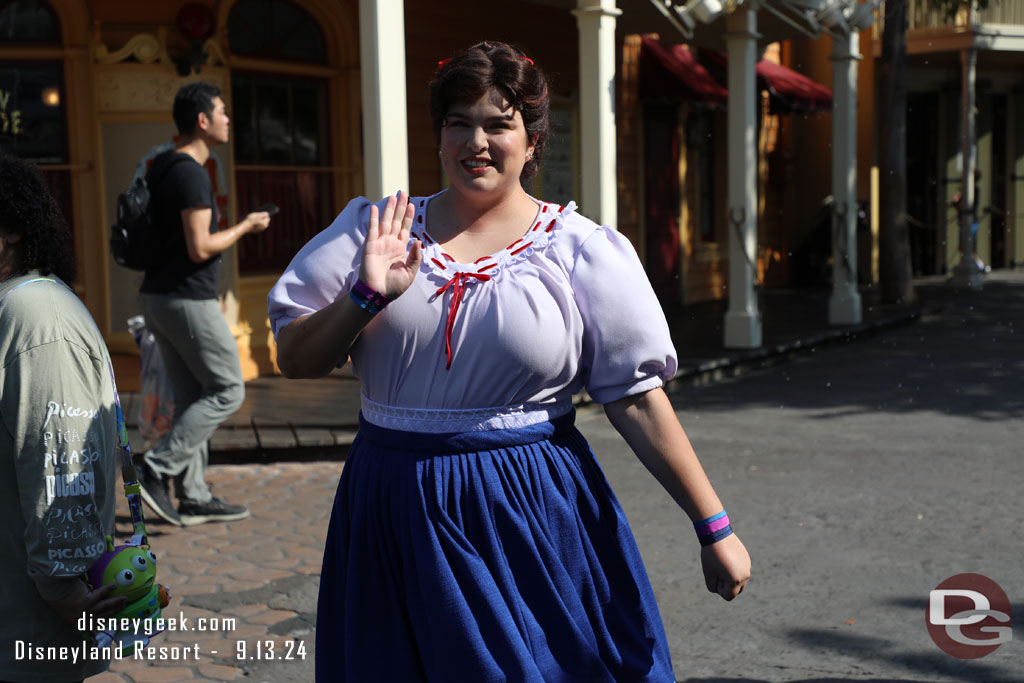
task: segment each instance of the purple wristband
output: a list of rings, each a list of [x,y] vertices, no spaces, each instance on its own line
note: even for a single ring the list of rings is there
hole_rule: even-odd
[[[366,285],[362,280],[357,280],[353,286],[351,292],[352,298],[365,309],[373,313],[376,313],[382,310],[390,303],[389,299],[379,292]]]
[[[730,520],[725,510],[694,524],[695,531],[698,537],[702,542],[708,537],[725,537],[718,533],[730,527]]]

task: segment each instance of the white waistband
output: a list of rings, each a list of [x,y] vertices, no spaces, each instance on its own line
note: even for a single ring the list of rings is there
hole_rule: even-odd
[[[428,433],[448,433],[474,431],[486,431],[529,426],[550,420],[566,414],[573,408],[571,402],[548,404],[533,403],[477,409],[427,409],[393,406],[374,402],[363,395],[361,405],[362,417],[374,425],[389,429]]]

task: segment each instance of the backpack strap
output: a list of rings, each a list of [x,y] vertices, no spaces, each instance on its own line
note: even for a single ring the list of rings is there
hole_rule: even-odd
[[[151,192],[166,176],[173,167],[190,159],[195,160],[187,154],[181,154],[183,155],[172,159],[160,173],[159,176],[152,176],[151,169],[144,175],[148,188],[149,186]]]

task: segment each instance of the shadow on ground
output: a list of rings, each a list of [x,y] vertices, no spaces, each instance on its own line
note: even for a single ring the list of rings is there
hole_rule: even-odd
[[[992,282],[982,292],[949,294],[926,311],[917,322],[845,345],[817,350],[790,363],[744,377],[745,392],[736,392],[729,381],[695,390],[684,386],[671,392],[678,407],[698,406],[702,410],[731,410],[740,405],[808,409],[818,411],[809,417],[824,420],[851,415],[883,411],[900,415],[923,410],[989,421],[1024,417],[1024,355],[1020,351],[1024,337],[1024,281]],[[822,359],[828,362],[823,372]]]

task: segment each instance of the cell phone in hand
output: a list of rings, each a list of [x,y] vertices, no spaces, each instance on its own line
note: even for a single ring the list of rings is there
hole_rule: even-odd
[[[270,202],[263,205],[257,208],[254,212],[267,212],[271,216],[272,216],[278,213],[280,209],[276,204]]]

